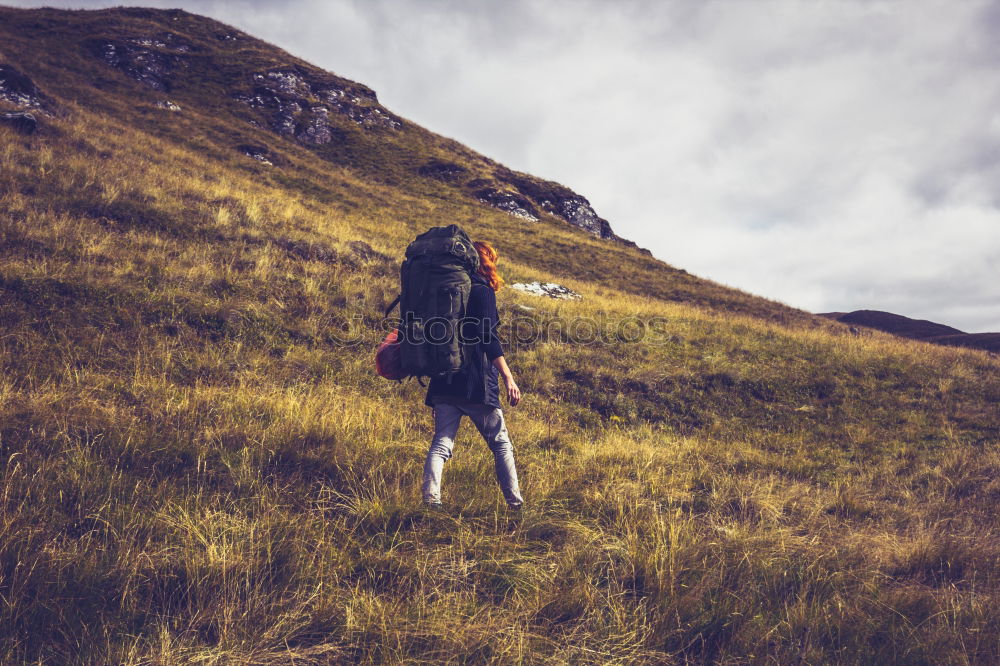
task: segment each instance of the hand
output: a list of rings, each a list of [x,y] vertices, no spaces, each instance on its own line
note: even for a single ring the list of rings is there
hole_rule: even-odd
[[[505,378],[505,384],[507,388],[508,402],[513,407],[520,401],[521,393],[513,378]]]

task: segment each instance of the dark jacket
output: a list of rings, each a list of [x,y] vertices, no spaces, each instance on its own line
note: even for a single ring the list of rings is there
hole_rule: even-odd
[[[432,407],[435,400],[455,402],[470,402],[500,408],[498,372],[491,362],[504,354],[496,331],[499,323],[494,290],[481,275],[475,274],[471,277],[472,285],[462,328],[463,339],[472,342],[467,348],[470,353],[462,370],[452,375],[450,380],[442,377],[432,377],[428,387],[425,404]]]

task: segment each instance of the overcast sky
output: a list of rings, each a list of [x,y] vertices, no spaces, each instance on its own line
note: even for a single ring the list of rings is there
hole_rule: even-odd
[[[389,109],[431,130],[456,139],[510,167],[564,183],[589,199],[618,233],[652,250],[657,257],[697,274],[811,311],[880,309],[946,323],[971,332],[1000,330],[1000,130],[1000,3],[977,0],[677,0],[502,0],[146,0],[146,6],[179,7],[225,21],[336,73],[372,86]],[[121,5],[115,2],[48,0],[48,6],[91,8]],[[26,7],[43,3],[1,0],[2,4]]]

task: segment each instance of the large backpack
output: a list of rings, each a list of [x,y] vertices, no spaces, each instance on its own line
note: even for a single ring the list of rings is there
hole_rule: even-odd
[[[461,339],[459,327],[465,315],[471,289],[470,275],[479,268],[479,255],[469,237],[461,227],[455,224],[444,227],[434,227],[419,235],[407,248],[400,272],[401,291],[399,296],[386,310],[387,315],[398,301],[400,308],[400,323],[398,329],[398,341],[403,376],[421,377],[450,376],[461,369],[469,354]]]

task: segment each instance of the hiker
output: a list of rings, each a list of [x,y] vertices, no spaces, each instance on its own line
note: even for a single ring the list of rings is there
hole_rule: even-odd
[[[434,435],[425,461],[422,491],[424,504],[433,507],[441,507],[440,485],[444,463],[451,457],[456,434],[463,414],[471,419],[494,455],[496,477],[509,508],[519,510],[524,503],[519,488],[512,447],[501,408],[498,375],[503,376],[509,404],[513,407],[520,401],[520,391],[505,360],[497,333],[498,319],[495,294],[504,284],[497,271],[498,252],[487,242],[478,241],[473,244],[479,256],[479,268],[470,274],[472,284],[464,318],[461,324],[461,334],[464,341],[474,345],[478,353],[471,354],[468,363],[450,377],[431,377],[424,404],[432,407],[434,422]]]

